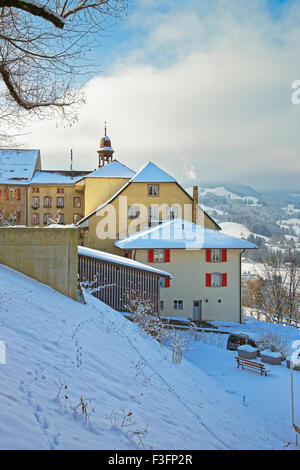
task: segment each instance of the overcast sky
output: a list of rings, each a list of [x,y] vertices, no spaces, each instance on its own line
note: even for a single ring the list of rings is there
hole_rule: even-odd
[[[68,169],[70,149],[73,149],[75,169],[94,169],[97,165],[97,150],[106,119],[116,158],[136,171],[149,160],[155,162],[186,186],[212,180],[248,184],[257,189],[300,189],[300,106],[291,102],[291,83],[300,78],[299,48],[300,40],[300,1],[258,0],[165,0],[162,8],[157,0],[132,0],[126,19],[111,31],[110,37],[103,38],[102,45],[93,54],[93,60],[101,65],[102,73],[90,80],[85,87],[86,104],[80,111],[78,123],[70,128],[56,127],[56,123],[40,122],[35,125],[33,132],[22,140],[29,148],[41,148],[43,169]]]

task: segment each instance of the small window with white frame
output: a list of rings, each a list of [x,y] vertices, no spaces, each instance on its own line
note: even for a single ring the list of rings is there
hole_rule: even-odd
[[[222,250],[220,249],[212,249],[211,252],[211,262],[221,262],[222,258]]]
[[[183,310],[183,300],[174,300],[174,310]]]
[[[154,263],[161,263],[165,262],[165,250],[163,249],[154,249],[153,254],[153,259]]]
[[[45,197],[44,198],[44,207],[46,208],[50,208],[51,206],[51,197],[47,196]]]
[[[159,185],[157,184],[149,184],[148,187],[148,196],[156,197],[159,196]]]
[[[38,208],[40,204],[40,200],[38,196],[34,196],[32,199],[32,207],[34,208]]]
[[[37,213],[33,213],[32,216],[32,225],[38,225],[39,223],[39,214]]]
[[[64,214],[60,212],[58,212],[57,216],[58,224],[64,224]]]
[[[45,225],[49,225],[51,221],[51,214],[47,213],[45,213],[44,216],[44,223]]]
[[[164,301],[162,300],[160,300],[159,307],[160,311],[163,311],[164,309]]]
[[[214,287],[221,287],[222,285],[222,273],[216,272],[211,274],[211,286]]]
[[[57,197],[56,206],[59,207],[64,207],[64,197]]]

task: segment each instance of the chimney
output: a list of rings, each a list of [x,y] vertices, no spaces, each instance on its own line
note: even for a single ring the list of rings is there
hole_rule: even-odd
[[[198,199],[198,186],[193,186],[193,195],[192,212],[192,222],[196,224],[197,219],[197,215]]]

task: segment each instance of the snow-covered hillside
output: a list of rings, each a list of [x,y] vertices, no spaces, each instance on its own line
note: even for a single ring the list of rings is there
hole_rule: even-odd
[[[7,267],[0,266],[1,299],[0,304],[0,340],[5,341],[7,350],[7,364],[0,364],[0,447],[4,449],[134,449],[143,447],[136,432],[143,432],[147,427],[148,433],[142,437],[143,445],[157,449],[259,449],[282,448],[284,444],[265,423],[258,419],[231,394],[226,392],[208,375],[186,360],[180,365],[172,364],[169,350],[161,346],[154,340],[141,334],[136,326],[93,297],[88,297],[88,305],[80,304],[33,280]],[[71,409],[79,404],[80,397],[87,402],[91,415],[89,420],[84,419],[80,406],[76,412]],[[126,427],[120,427],[123,415],[133,423]]]
[[[199,197],[204,196],[210,193],[217,195],[217,196],[224,197],[230,200],[237,200],[235,199],[243,200],[248,202],[248,204],[253,204],[253,205],[258,203],[258,198],[251,196],[241,196],[231,191],[230,191],[223,186],[217,186],[219,187],[211,188],[200,188],[199,191]]]
[[[250,234],[251,233],[245,225],[236,223],[234,222],[224,222],[219,224],[221,228],[223,233],[227,235],[239,238],[247,238]]]

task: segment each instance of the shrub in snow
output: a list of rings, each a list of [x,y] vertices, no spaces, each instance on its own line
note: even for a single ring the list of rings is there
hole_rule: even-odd
[[[272,327],[272,325],[268,325],[268,327],[263,328],[259,330],[258,335],[257,346],[258,344],[259,351],[268,350],[272,352],[277,352],[281,353],[282,357],[286,357],[289,350],[289,343],[287,338],[281,334],[280,329],[279,331],[276,327]]]
[[[133,321],[137,323],[140,329],[151,335],[157,339],[160,339],[162,336],[163,327],[163,323],[157,312],[155,312],[153,302],[149,299],[135,292],[134,293],[130,292],[131,293],[127,293],[127,304],[126,306],[130,314]]]
[[[145,444],[144,439],[149,434],[148,428],[148,424],[144,429],[140,430],[131,427],[138,425],[133,419],[133,413],[130,411],[126,411],[122,408],[120,416],[113,410],[107,418],[110,422],[112,427],[124,431],[128,438],[139,445],[145,449],[152,449],[152,447]]]
[[[187,347],[190,341],[190,336],[181,331],[177,331],[174,329],[171,333],[170,337],[171,343],[172,357],[172,361],[177,364],[181,364],[183,356],[183,354]]]
[[[72,411],[76,414],[80,411],[86,420],[90,420],[91,415],[96,412],[94,408],[90,409],[89,407],[91,402],[90,400],[86,401],[84,400],[82,396],[81,396],[78,404],[74,406],[73,405]]]

